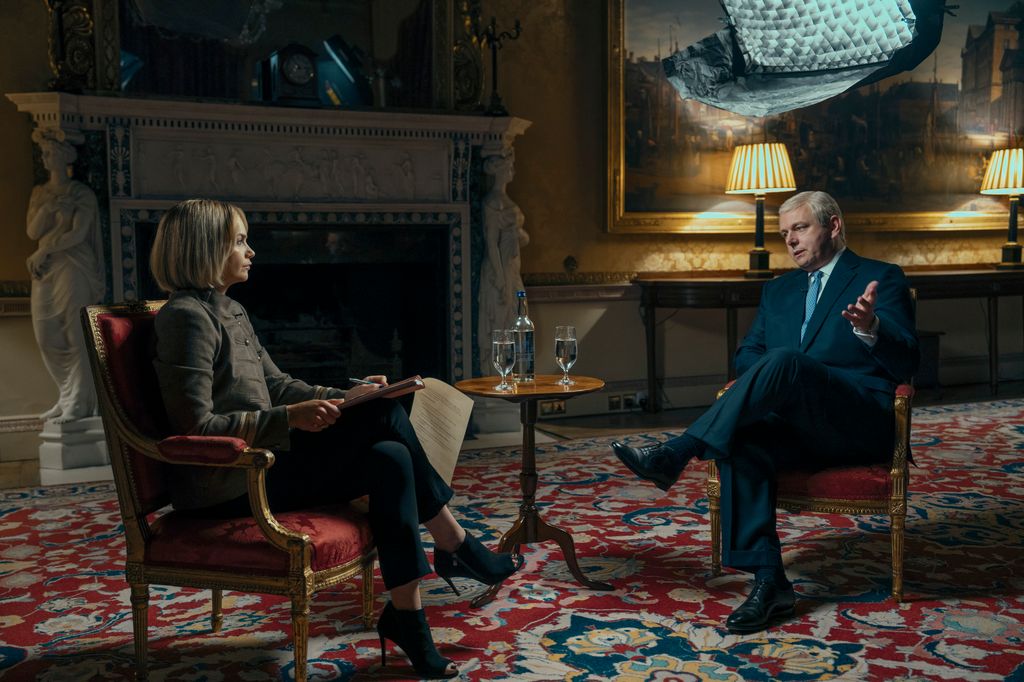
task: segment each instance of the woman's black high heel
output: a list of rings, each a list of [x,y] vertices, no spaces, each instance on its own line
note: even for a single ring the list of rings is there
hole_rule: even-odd
[[[525,563],[522,555],[514,553],[493,553],[476,538],[467,532],[464,540],[454,553],[434,548],[434,568],[437,575],[446,581],[456,595],[460,594],[452,581],[453,577],[468,577],[487,585],[495,585],[500,583],[518,570]]]
[[[378,619],[377,630],[380,639],[382,666],[386,665],[386,640],[391,640],[405,652],[419,677],[433,679],[449,679],[458,675],[458,670],[453,668],[453,661],[440,656],[433,642],[429,626],[422,609],[415,611],[397,610],[389,600]]]

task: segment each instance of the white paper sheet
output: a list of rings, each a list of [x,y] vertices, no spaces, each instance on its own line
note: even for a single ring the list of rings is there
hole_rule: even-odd
[[[450,484],[466,432],[473,406],[473,400],[445,382],[434,378],[423,378],[425,388],[415,392],[410,418],[415,431],[433,467],[446,482]]]

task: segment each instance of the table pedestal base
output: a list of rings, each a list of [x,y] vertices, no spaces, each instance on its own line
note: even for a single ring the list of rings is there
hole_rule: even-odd
[[[533,397],[520,402],[520,415],[523,426],[523,459],[520,477],[522,500],[519,517],[513,525],[500,539],[499,548],[501,552],[519,551],[521,545],[554,539],[561,549],[570,572],[580,584],[595,590],[611,590],[615,588],[610,584],[586,578],[577,561],[573,538],[567,531],[549,524],[541,518],[535,503],[537,480],[535,453],[535,426],[537,419],[537,401]],[[490,586],[483,594],[470,601],[473,608],[491,602],[501,585]]]
[[[577,581],[588,588],[596,590],[614,590],[611,584],[589,579],[584,575],[577,560],[573,538],[567,531],[549,524],[540,517],[538,511],[534,508],[530,510],[521,509],[519,517],[510,530],[503,535],[499,542],[499,552],[520,552],[520,545],[550,540],[554,540],[562,550],[568,568]],[[488,603],[493,600],[501,586],[500,584],[492,586],[471,601],[471,606],[478,607]]]
[[[535,425],[537,421],[537,401],[541,399],[559,398],[565,400],[574,396],[599,390],[605,385],[602,380],[576,375],[572,385],[564,386],[558,383],[562,375],[536,375],[534,382],[517,384],[514,392],[502,393],[494,391],[494,378],[469,379],[458,382],[455,387],[470,395],[493,398],[519,403],[522,427],[522,462],[520,474],[521,500],[518,519],[499,541],[499,552],[519,551],[521,545],[551,540],[555,541],[561,549],[570,572],[581,585],[596,590],[613,590],[613,586],[607,583],[588,579],[583,573],[577,561],[573,538],[566,530],[550,525],[541,519],[535,500],[538,480],[535,452]],[[499,584],[488,587],[486,591],[471,601],[471,606],[479,607],[492,601],[500,588]]]

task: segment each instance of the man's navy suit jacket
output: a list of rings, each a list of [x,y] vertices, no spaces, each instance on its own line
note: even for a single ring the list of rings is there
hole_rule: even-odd
[[[797,269],[765,283],[755,320],[736,353],[736,373],[741,376],[768,350],[781,348],[798,349],[827,366],[831,376],[848,380],[859,386],[892,395],[897,384],[909,381],[917,370],[919,355],[915,324],[915,308],[904,272],[896,265],[861,257],[846,248],[827,280],[801,342],[800,335],[808,286],[808,272]],[[879,319],[877,343],[871,348],[854,334],[850,323],[841,314],[848,304],[854,303],[872,280],[878,281],[875,313]]]

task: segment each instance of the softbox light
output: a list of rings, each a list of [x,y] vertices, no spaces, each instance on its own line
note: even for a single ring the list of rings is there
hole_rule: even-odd
[[[766,116],[810,105],[849,90],[916,67],[934,50],[940,39],[945,9],[943,0],[721,0],[726,16],[727,27],[663,59],[666,76],[683,98],[692,99],[745,116]]]
[[[213,2],[206,0],[130,0],[129,6],[140,24],[158,27],[182,35],[191,35],[209,39],[222,40],[230,44],[241,46],[249,45],[256,41],[266,28],[266,15],[282,7],[285,0],[220,0]]]

